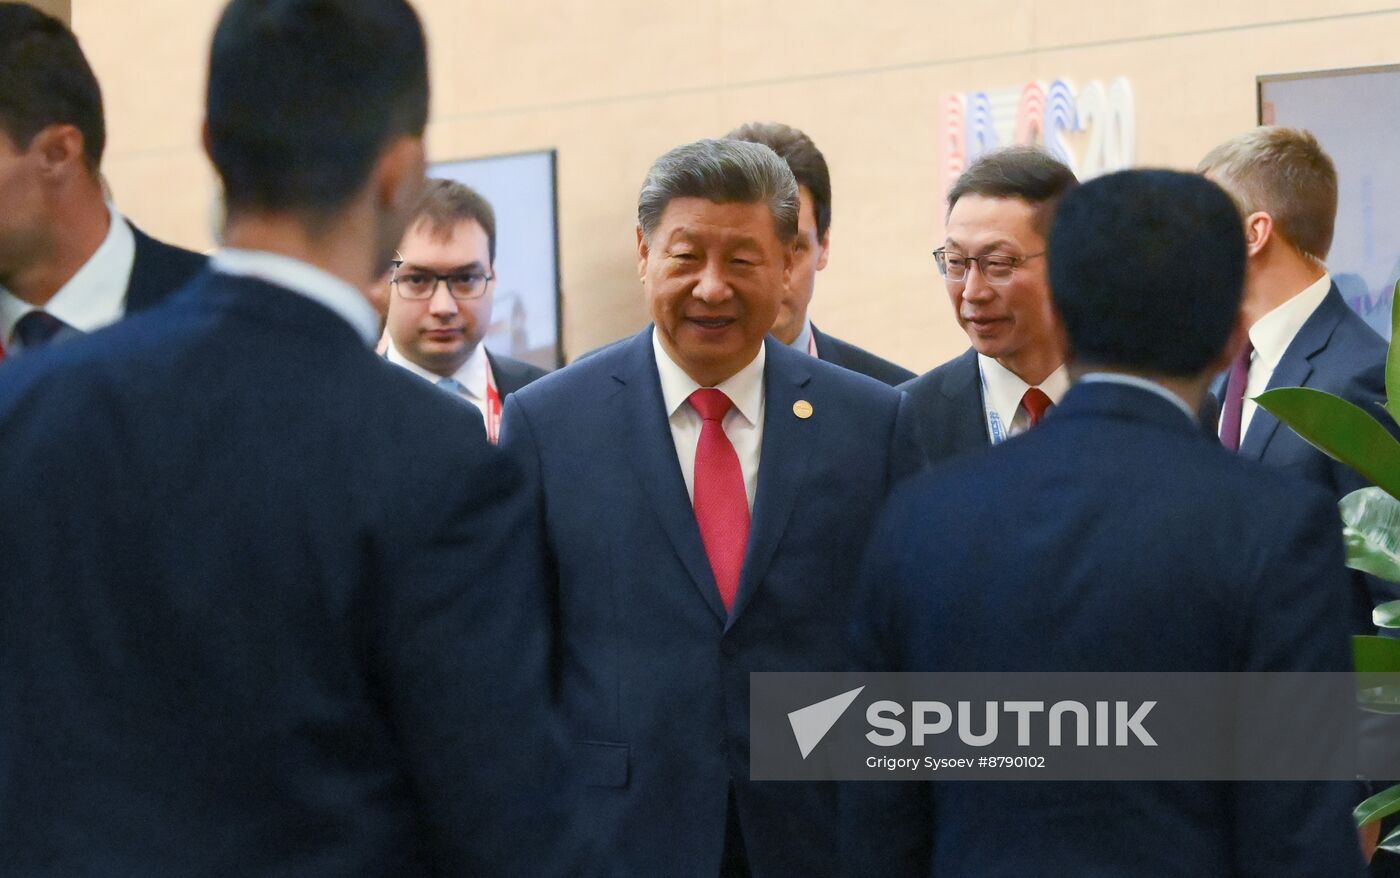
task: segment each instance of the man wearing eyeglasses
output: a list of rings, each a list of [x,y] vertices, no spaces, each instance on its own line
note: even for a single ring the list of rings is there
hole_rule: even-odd
[[[967,451],[996,444],[1033,426],[1062,398],[1069,385],[1064,331],[1051,305],[1045,255],[1046,237],[1058,200],[1078,184],[1072,171],[1047,153],[1031,147],[1010,147],[983,155],[964,171],[949,192],[945,243],[933,255],[945,282],[956,318],[973,345],[966,353],[903,385],[918,419],[920,440],[931,464]]]
[[[389,341],[385,357],[480,410],[491,442],[497,442],[503,398],[547,373],[534,365],[489,352],[482,343],[490,325],[496,279],[494,273],[496,228],[493,208],[481,195],[461,183],[444,179],[429,180],[416,217],[402,241],[390,283],[387,322]]]

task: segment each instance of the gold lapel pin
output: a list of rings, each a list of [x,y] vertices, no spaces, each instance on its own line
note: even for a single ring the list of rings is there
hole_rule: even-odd
[[[813,413],[813,407],[807,400],[798,400],[793,405],[792,409],[795,416],[800,419],[807,419],[811,417]]]

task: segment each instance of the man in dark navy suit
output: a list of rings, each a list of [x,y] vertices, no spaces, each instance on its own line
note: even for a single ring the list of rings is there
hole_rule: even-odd
[[[1046,264],[1047,237],[1057,202],[1078,183],[1070,169],[1044,151],[1028,147],[1010,147],[982,155],[967,168],[949,191],[946,242],[934,254],[958,322],[973,344],[966,353],[899,387],[909,394],[923,448],[931,464],[998,443],[1035,425],[1063,396],[1069,386],[1063,330],[1051,306]]]
[[[0,3],[0,356],[90,332],[160,302],[204,268],[206,257],[157,241],[131,224],[105,201],[99,168],[106,140],[100,88],[73,34],[58,20],[24,3]]]
[[[888,505],[870,547],[854,629],[858,655],[866,669],[901,671],[1240,671],[1347,671],[1350,667],[1342,544],[1330,498],[1311,484],[1228,454],[1193,422],[1208,383],[1244,340],[1239,315],[1245,246],[1234,205],[1218,187],[1195,174],[1131,170],[1094,180],[1065,196],[1050,236],[1050,283],[1068,338],[1075,385],[1041,426],[998,447],[953,461],[907,484]],[[842,834],[853,873],[886,876],[972,875],[1357,876],[1362,866],[1351,812],[1353,783],[1018,783],[992,782],[851,784]]]
[[[1249,340],[1214,389],[1220,404],[1219,434],[1224,445],[1247,458],[1303,476],[1338,498],[1369,484],[1357,472],[1311,446],[1252,400],[1269,388],[1304,386],[1338,395],[1390,422],[1378,406],[1385,400],[1386,342],[1348,307],[1323,264],[1332,245],[1338,197],[1336,168],[1310,132],[1269,126],[1253,129],[1213,149],[1197,168],[1232,194],[1242,213],[1248,254],[1243,311]],[[1398,597],[1395,584],[1355,572],[1353,576],[1353,634],[1373,634],[1372,606]]]
[[[876,510],[897,478],[917,464],[896,390],[768,339],[792,265],[799,197],[788,166],[766,146],[733,140],[706,140],[675,148],[651,166],[639,198],[638,268],[654,325],[520,390],[506,401],[503,445],[524,467],[545,521],[550,566],[556,571],[562,703],[573,744],[572,767],[581,789],[578,833],[597,844],[597,860],[609,875],[726,876],[834,875],[835,788],[827,784],[750,783],[748,760],[749,673],[836,669],[846,663],[845,636],[858,559]]]
[[[577,875],[559,847],[567,826],[547,789],[557,780],[549,696],[547,609],[538,540],[515,470],[486,441],[475,413],[371,352],[379,321],[362,291],[387,265],[422,187],[428,91],[424,33],[405,0],[233,1],[212,38],[205,141],[229,205],[224,248],[183,292],[106,330],[0,364],[0,829],[0,875]]]
[[[782,300],[772,334],[785,345],[893,386],[914,378],[914,373],[869,351],[818,330],[808,315],[817,273],[826,267],[830,252],[830,228],[832,217],[832,190],[829,171],[825,158],[806,134],[785,124],[753,122],[744,125],[727,134],[730,138],[764,144],[785,160],[798,183],[800,206],[792,278]]]

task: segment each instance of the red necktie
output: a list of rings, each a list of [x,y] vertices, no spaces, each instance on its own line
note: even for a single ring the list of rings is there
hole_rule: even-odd
[[[1253,348],[1251,342],[1246,341],[1232,362],[1228,375],[1221,418],[1220,440],[1228,450],[1238,450],[1242,436],[1242,412]]]
[[[688,400],[703,421],[695,459],[693,505],[703,544],[725,609],[731,612],[738,589],[741,570],[746,549],[750,520],[743,473],[736,453],[722,426],[723,419],[732,406],[732,401],[719,389],[702,388],[691,394]]]
[[[1038,388],[1032,387],[1027,389],[1022,398],[1021,405],[1029,415],[1030,427],[1038,424],[1053,405],[1051,398]]]

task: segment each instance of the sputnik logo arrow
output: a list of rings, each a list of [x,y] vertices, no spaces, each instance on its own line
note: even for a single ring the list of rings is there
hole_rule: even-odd
[[[788,717],[803,759],[805,760],[859,695],[865,687],[860,687],[789,713]]]

